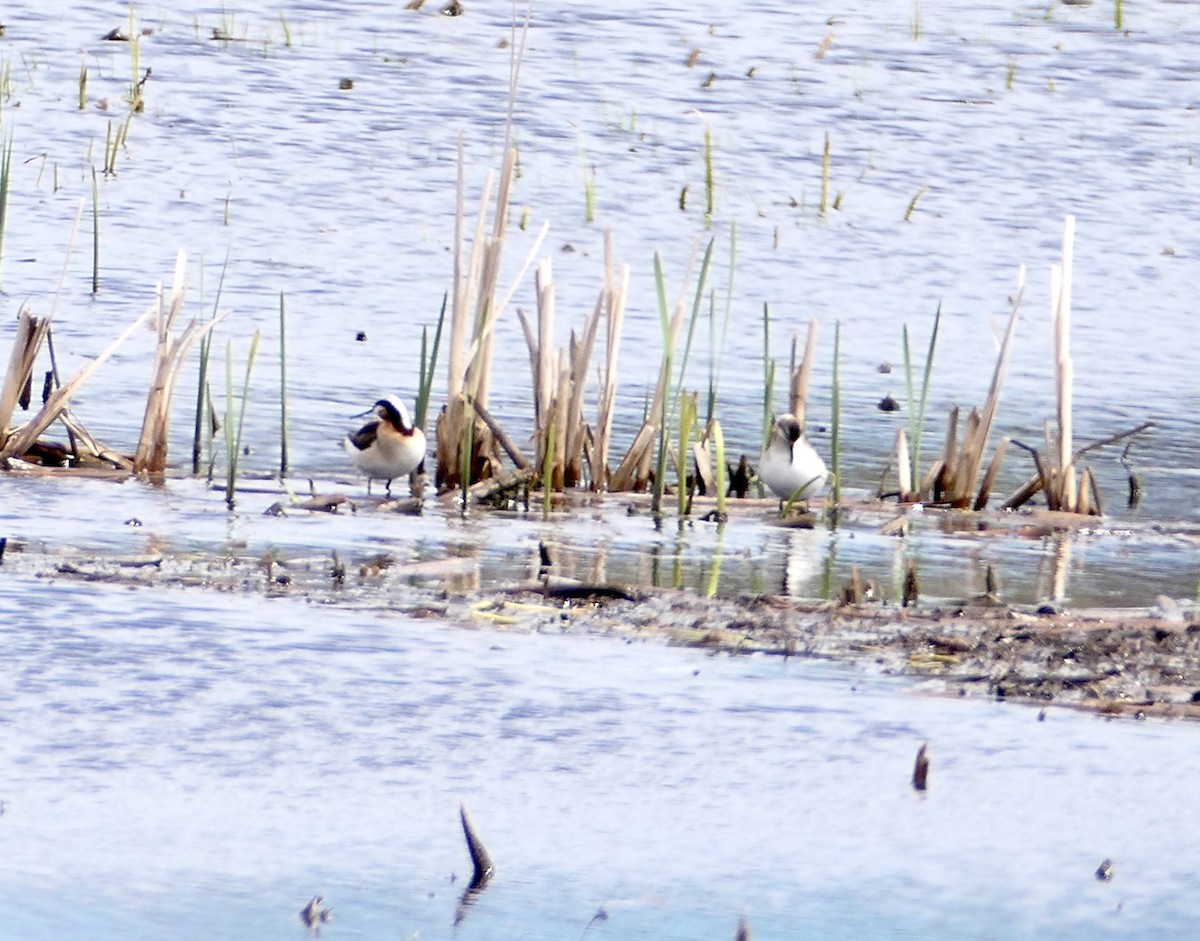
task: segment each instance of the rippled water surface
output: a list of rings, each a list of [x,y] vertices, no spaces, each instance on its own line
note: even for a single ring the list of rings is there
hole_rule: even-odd
[[[461,517],[431,500],[419,518],[378,512],[263,517],[278,492],[243,493],[234,512],[206,484],[186,479],[195,371],[182,375],[167,483],[0,476],[0,534],[10,540],[0,573],[0,880],[7,903],[1,935],[25,939],[298,938],[300,905],[317,893],[336,909],[327,937],[727,938],[743,913],[757,937],[1190,938],[1197,915],[1197,824],[1186,798],[1197,775],[1193,728],[943,700],[851,669],[778,658],[725,658],[605,639],[453,630],[441,623],[255,594],[128,588],[56,578],[55,564],[85,557],[273,557],[301,567],[386,553],[404,562],[461,558],[466,588],[522,579],[544,540],[567,575],[708,590],[830,596],[854,564],[893,593],[909,558],[920,561],[925,595],[946,600],[978,592],[994,562],[1008,601],[1140,605],[1196,594],[1197,351],[1193,321],[1200,208],[1196,166],[1198,25],[1192,3],[1127,4],[1118,30],[1112,4],[845,2],[835,11],[773,0],[642,4],[616,0],[535,7],[514,112],[519,161],[503,281],[513,283],[544,222],[557,292],[560,345],[591,309],[602,280],[602,232],[632,271],[615,426],[620,449],[638,427],[662,351],[652,258],[660,253],[671,299],[682,290],[690,257],[715,241],[705,312],[697,328],[686,385],[703,390],[719,369],[719,413],[732,454],[758,451],[765,304],[781,375],[794,333],[820,321],[809,430],[828,457],[834,326],[840,324],[843,478],[851,492],[875,490],[903,415],[875,408],[885,393],[904,399],[902,324],[922,358],[936,308],[943,308],[925,452],[939,447],[947,406],[982,404],[1021,264],[1029,279],[996,431],[1039,446],[1055,405],[1047,294],[1067,213],[1076,217],[1073,343],[1077,443],[1157,420],[1129,452],[1146,497],[1129,511],[1119,447],[1092,454],[1107,518],[1081,534],[954,532],[924,521],[906,541],[878,535],[877,520],[803,532],[745,523],[656,528],[645,512]],[[240,370],[254,330],[263,331],[247,417],[245,471],[268,475],[278,462],[279,298],[287,303],[292,489],[358,492],[336,442],[381,390],[414,395],[422,327],[432,327],[452,277],[457,149],[465,149],[469,215],[503,147],[512,36],[510,5],[468,0],[461,18],[367,2],[286,4],[268,11],[227,4],[138,4],[132,18],[146,109],[127,121],[133,46],[99,38],[130,23],[128,7],[66,1],[5,6],[0,116],[13,147],[0,283],[5,323],[23,306],[54,317],[55,348],[64,374],[98,353],[148,305],[182,249],[188,256],[189,313],[231,309],[214,342],[220,409],[227,343]],[[153,338],[139,333],[74,398],[74,412],[106,445],[131,450],[142,420]],[[522,442],[532,417],[526,345],[512,310],[498,321],[492,412]],[[501,874],[453,928],[468,863],[455,814],[466,800]],[[908,786],[913,754],[928,740],[934,756],[931,791],[920,798]],[[1026,454],[1011,449],[996,493],[1014,489],[1033,469]],[[112,175],[103,174],[107,140],[126,128]],[[826,139],[831,209],[818,213]],[[705,134],[711,136],[712,212],[706,212]],[[529,280],[518,283],[511,306],[535,309]],[[1092,875],[1106,856],[1116,864],[1109,884]]]
[[[329,937],[577,937],[600,907],[609,917],[591,928],[594,937],[728,938],[743,913],[759,937],[1187,937],[1197,913],[1196,820],[1182,797],[1199,771],[1189,726],[1116,722],[1054,709],[1039,723],[1034,709],[925,697],[855,671],[782,658],[713,658],[699,652],[570,636],[476,633],[334,608],[198,592],[129,591],[43,580],[0,595],[5,668],[0,831],[0,881],[15,904],[5,929],[15,938],[297,937],[304,933],[295,912],[314,893],[336,908]],[[455,817],[462,798],[497,862],[498,878],[452,928],[468,860]],[[921,797],[909,785],[913,754],[923,741],[932,743],[931,789]],[[1114,860],[1115,878],[1101,884],[1092,872],[1106,856]]]

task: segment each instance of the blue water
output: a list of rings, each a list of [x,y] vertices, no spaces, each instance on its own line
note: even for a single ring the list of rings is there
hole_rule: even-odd
[[[1188,724],[1118,722],[1053,708],[1042,722],[1033,708],[938,698],[850,667],[764,657],[734,658],[593,637],[465,631],[395,616],[229,594],[126,589],[6,576],[0,649],[6,664],[0,759],[0,883],[12,899],[5,936],[26,939],[295,937],[300,906],[317,893],[336,911],[329,937],[577,937],[600,907],[609,917],[590,928],[592,937],[728,938],[743,913],[758,937],[1069,938],[1188,937],[1197,912],[1196,821],[1183,798],[1198,770]],[[453,920],[470,866],[456,816],[465,800],[499,872],[455,930]],[[925,741],[933,755],[929,791],[918,796],[908,784],[916,748]],[[1115,879],[1100,884],[1092,873],[1106,856],[1114,859]]]

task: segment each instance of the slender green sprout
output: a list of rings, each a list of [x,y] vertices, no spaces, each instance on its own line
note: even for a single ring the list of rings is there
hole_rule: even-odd
[[[840,502],[841,490],[840,457],[840,320],[835,325],[833,353],[831,408],[831,452],[832,470],[831,495],[834,511]]]
[[[920,453],[926,414],[926,410],[941,312],[941,304],[939,303],[935,316],[924,368],[921,392],[919,402],[914,413],[914,391],[909,342],[909,337],[907,325],[903,327],[903,345],[910,445],[911,483],[916,490],[920,488]]]
[[[99,219],[97,175],[93,166],[92,170],[93,222],[93,250],[92,257],[93,263],[92,286],[92,296],[98,295],[99,288]],[[2,226],[0,226],[0,232],[2,232]]]
[[[829,132],[826,132],[824,138],[824,147],[822,160],[820,200],[818,210],[818,215],[824,218],[828,205],[829,186],[831,155],[831,140]]]
[[[288,471],[288,438],[287,405],[288,399],[287,380],[286,307],[284,294],[280,291],[280,304],[279,308],[280,328],[280,479],[286,478]]]
[[[78,85],[78,110],[82,111],[86,110],[87,102],[88,70],[85,59],[81,64]]]
[[[723,522],[726,517],[728,483],[725,446],[723,432],[719,421],[714,419],[711,424],[710,436],[714,442],[715,456],[715,477],[717,512],[719,519]]]
[[[1123,28],[1123,4],[1122,0],[1114,0],[1114,25],[1115,29],[1120,30]]]
[[[770,322],[769,303],[763,302],[763,353],[764,391],[761,441],[764,450],[768,444],[773,424],[773,391],[775,364],[770,355]]]
[[[711,128],[705,127],[705,148],[704,152],[706,196],[706,208],[705,219],[711,222],[714,211],[714,192],[713,155]]]
[[[546,452],[543,459],[542,476],[542,486],[543,518],[548,520],[551,512],[553,481],[553,472],[555,464],[557,422],[550,422],[548,429]]]
[[[688,514],[689,490],[687,483],[687,476],[691,443],[691,435],[696,422],[697,402],[695,394],[681,392],[679,398],[678,447],[678,473],[677,500],[678,512],[681,519]]]
[[[233,361],[232,340],[227,344],[226,363],[226,401],[225,434],[228,463],[228,470],[226,488],[226,500],[228,508],[232,510],[235,505],[235,492],[239,459],[241,450],[244,422],[249,394],[250,378],[262,331],[256,330],[251,340],[246,366],[236,430],[233,421]]]
[[[727,337],[728,327],[731,315],[736,257],[737,229],[735,220],[730,226],[730,239],[729,274],[726,287],[725,308],[719,332],[720,339],[718,344],[718,331],[716,326],[715,305],[710,302],[710,346],[709,383],[706,419],[711,422],[715,415],[721,363]]]
[[[207,419],[208,406],[211,398],[208,386],[208,368],[212,345],[213,331],[208,329],[200,339],[198,382],[192,453],[193,457],[193,473],[198,474],[200,469],[201,439],[209,441],[210,449],[209,476],[211,480],[213,466],[212,453],[212,435],[211,424]],[[213,310],[213,318],[217,315],[223,284],[229,261],[228,249],[218,283]],[[204,434],[206,428],[208,433]]]
[[[671,326],[665,288],[665,282],[660,255],[656,251],[654,255],[654,272],[664,350],[661,368],[662,381],[664,385],[659,422],[659,447],[656,465],[656,474],[652,493],[651,510],[655,516],[661,515],[661,505],[665,484],[665,475],[667,446],[666,441],[667,435],[670,397],[668,385],[673,371],[673,348]]]
[[[415,407],[415,425],[425,431],[432,385],[437,362],[448,303],[448,291],[444,295],[435,331],[432,350],[427,357],[427,332],[423,327],[418,392]]]
[[[3,154],[0,158],[0,264],[2,264],[9,200],[9,196],[11,177],[11,167],[13,148],[13,136],[11,132],[3,145]]]

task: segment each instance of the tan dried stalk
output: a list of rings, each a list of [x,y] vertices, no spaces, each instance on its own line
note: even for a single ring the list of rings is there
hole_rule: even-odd
[[[69,380],[51,394],[39,412],[24,426],[11,435],[0,450],[0,461],[25,453],[48,427],[62,415],[74,393],[85,383],[104,362],[158,310],[157,300],[141,314],[107,349],[94,359],[83,364]]]
[[[181,250],[177,255],[171,292],[164,308],[160,285],[155,324],[157,340],[151,387],[148,395],[141,432],[133,463],[134,473],[162,473],[166,468],[168,450],[170,407],[183,362],[195,341],[212,329],[227,315],[228,311],[220,312],[204,325],[194,320],[176,338],[174,328],[185,297],[186,254]]]
[[[619,280],[615,271],[611,232],[606,231],[604,237],[605,268],[604,283],[597,305],[605,321],[606,347],[605,365],[600,377],[600,383],[594,453],[591,463],[592,489],[599,491],[608,489],[610,485],[607,463],[612,431],[612,422],[618,378],[617,372],[620,342],[630,277],[629,265],[622,265]]]
[[[50,329],[50,318],[36,318],[26,308],[22,308],[18,315],[15,337],[3,386],[0,390],[0,448],[4,448],[11,433],[10,425],[22,391],[30,383],[37,355]]]
[[[789,404],[791,412],[803,428],[806,414],[807,393],[815,354],[815,346],[818,328],[817,320],[811,319],[807,331],[804,356],[797,368],[795,360],[796,348],[793,340]]]

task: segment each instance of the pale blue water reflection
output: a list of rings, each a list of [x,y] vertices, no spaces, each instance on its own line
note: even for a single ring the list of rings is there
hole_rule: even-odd
[[[595,638],[450,630],[428,623],[281,600],[24,580],[10,574],[0,598],[5,705],[0,743],[0,883],[14,900],[6,929],[22,939],[299,937],[299,906],[318,893],[336,910],[328,937],[578,937],[600,906],[609,917],[591,928],[591,937],[728,938],[743,913],[759,937],[1187,937],[1196,914],[1198,820],[1184,797],[1200,769],[1191,725],[1119,722],[1052,709],[1043,723],[1031,708],[933,698],[853,669],[780,658],[732,658]],[[451,926],[468,863],[456,817],[458,800],[466,800],[500,872],[456,930]],[[908,786],[913,754],[925,740],[933,752],[930,790],[922,798]],[[1116,863],[1113,882],[1099,883],[1092,872],[1105,856]]]

